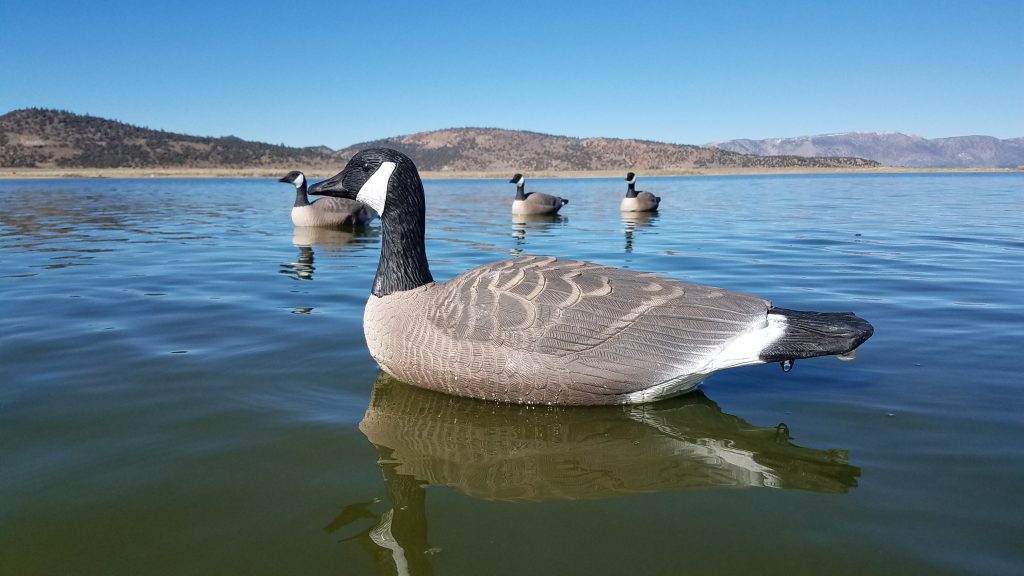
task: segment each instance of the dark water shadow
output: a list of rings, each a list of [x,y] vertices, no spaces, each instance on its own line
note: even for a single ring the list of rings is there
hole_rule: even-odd
[[[522,503],[561,500],[602,499],[638,494],[694,489],[759,487],[843,494],[856,486],[860,468],[849,464],[845,450],[821,450],[794,445],[785,424],[761,428],[724,412],[701,392],[649,405],[625,407],[533,407],[500,404],[451,396],[409,386],[381,372],[374,385],[371,400],[359,428],[376,449],[390,508],[381,514],[373,511],[378,501],[349,504],[324,530],[331,532],[363,518],[373,525],[352,538],[377,559],[380,566],[402,566],[411,574],[430,574],[431,547],[427,538],[426,487],[447,486],[474,498]]]

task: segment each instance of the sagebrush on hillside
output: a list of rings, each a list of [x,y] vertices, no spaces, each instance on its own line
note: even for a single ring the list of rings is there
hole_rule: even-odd
[[[629,139],[564,137],[531,132],[488,128],[464,128],[433,131],[360,143],[338,151],[323,146],[299,148],[247,141],[234,137],[199,137],[144,128],[96,117],[55,110],[23,109],[0,116],[0,168],[65,168],[239,169],[254,168],[298,169],[313,173],[338,171],[355,152],[367,147],[384,146],[395,148],[410,156],[422,171],[479,172],[710,169],[715,168],[826,168],[871,167],[879,164],[859,158],[807,158],[796,156],[753,156],[712,148]]]

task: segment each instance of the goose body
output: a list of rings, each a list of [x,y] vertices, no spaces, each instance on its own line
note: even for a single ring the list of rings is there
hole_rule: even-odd
[[[408,383],[451,394],[516,403],[585,405],[645,403],[693,390],[709,374],[726,368],[850,352],[874,332],[869,323],[851,313],[798,312],[773,307],[767,299],[717,288],[685,283],[661,276],[555,257],[521,257],[480,266],[445,282],[433,282],[424,250],[424,201],[422,185],[412,161],[394,149],[369,149],[356,154],[341,173],[312,187],[316,193],[353,197],[376,208],[382,219],[382,252],[372,292],[364,311],[364,331],[370,353],[386,372]]]
[[[627,192],[620,204],[620,210],[624,212],[650,212],[657,211],[661,200],[661,198],[647,191],[638,191],[635,189],[636,177],[633,172],[629,172],[626,177],[627,185]]]
[[[557,213],[569,200],[557,196],[536,192],[525,193],[525,179],[522,174],[516,173],[509,182],[517,185],[517,193],[512,205],[512,215],[552,215]]]
[[[301,227],[336,227],[360,225],[371,220],[375,215],[372,209],[357,201],[345,198],[331,197],[322,198],[309,202],[307,192],[307,180],[302,172],[294,171],[283,177],[279,181],[293,184],[296,189],[296,199],[291,212],[291,218],[294,226]]]

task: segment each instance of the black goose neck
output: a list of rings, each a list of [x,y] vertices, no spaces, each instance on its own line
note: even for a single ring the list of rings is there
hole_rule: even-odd
[[[634,198],[637,196],[637,192],[635,189],[635,182],[628,183],[627,193],[626,198]]]
[[[387,199],[381,216],[382,236],[381,254],[372,292],[376,297],[383,297],[393,293],[417,288],[433,281],[429,268],[425,247],[425,203],[423,186],[414,165],[408,159],[403,159],[396,168],[388,184]]]
[[[294,207],[299,207],[311,205],[308,199],[307,190],[307,185],[304,178],[301,185],[296,187],[296,197]]]
[[[525,200],[526,197],[524,192],[525,188],[525,183],[517,184],[515,200]]]

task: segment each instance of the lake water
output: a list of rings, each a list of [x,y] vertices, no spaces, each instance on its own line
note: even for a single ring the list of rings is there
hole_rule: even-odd
[[[294,192],[273,180],[0,180],[0,574],[561,574],[1012,574],[1024,567],[1024,519],[1018,498],[1024,482],[1024,174],[979,174],[642,178],[639,185],[664,197],[660,215],[627,221],[617,212],[624,181],[614,180],[532,180],[528,187],[571,198],[559,220],[513,223],[508,212],[515,189],[503,181],[428,181],[428,253],[435,278],[443,281],[470,267],[519,253],[572,257],[755,293],[787,308],[857,312],[877,330],[852,361],[824,358],[800,361],[789,374],[773,363],[710,376],[698,393],[652,405],[617,408],[528,408],[459,399],[421,391],[381,377],[362,340],[361,318],[378,257],[379,222],[359,231],[294,230],[288,217]]]

